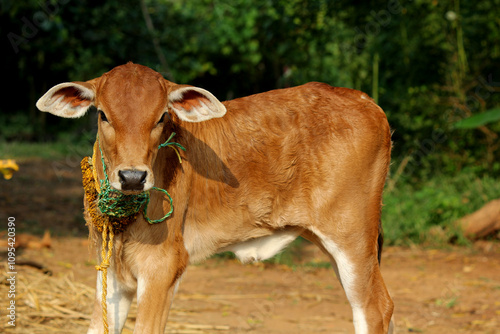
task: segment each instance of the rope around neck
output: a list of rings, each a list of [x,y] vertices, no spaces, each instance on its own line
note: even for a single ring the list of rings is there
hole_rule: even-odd
[[[172,214],[173,210],[172,198],[166,190],[155,187],[151,189],[162,192],[168,197],[170,205],[170,210],[165,216],[154,221],[147,216],[147,209],[150,199],[150,193],[149,191],[134,195],[126,195],[110,186],[103,154],[100,144],[98,135],[94,149],[94,155],[92,159],[87,157],[83,159],[81,163],[82,173],[82,181],[85,192],[88,207],[87,211],[92,221],[92,225],[102,233],[101,264],[95,267],[97,270],[102,272],[102,292],[101,303],[104,333],[108,334],[109,330],[107,314],[107,270],[110,265],[110,261],[112,254],[114,234],[123,230],[127,224],[135,221],[140,209],[143,208],[143,216],[148,223],[153,224],[161,222],[167,218]],[[175,151],[180,163],[182,163],[181,157],[178,149],[186,150],[181,144],[169,141],[176,135],[174,131],[164,143],[159,145],[158,149],[169,146]],[[105,179],[98,182],[97,172],[95,168],[96,146],[99,146]],[[102,212],[98,212],[97,207]]]

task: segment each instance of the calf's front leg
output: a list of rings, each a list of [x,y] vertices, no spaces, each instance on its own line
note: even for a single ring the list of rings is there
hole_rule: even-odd
[[[134,294],[134,290],[123,285],[117,278],[113,264],[107,270],[107,295],[106,299],[107,305],[107,317],[109,333],[112,334],[120,334],[125,323]],[[104,327],[102,310],[102,272],[98,270],[96,292],[96,296],[94,304],[94,308],[89,329],[87,333],[90,334],[99,334],[104,333]]]
[[[169,310],[182,275],[186,269],[188,257],[182,245],[182,251],[169,251],[166,255],[163,251],[163,257],[155,256],[150,254],[145,262],[140,266],[137,282],[137,298],[138,310],[134,332],[136,334],[163,334],[165,331]]]

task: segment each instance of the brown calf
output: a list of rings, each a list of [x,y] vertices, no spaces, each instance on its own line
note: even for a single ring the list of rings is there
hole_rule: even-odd
[[[233,251],[243,262],[263,260],[273,256],[298,236],[303,236],[321,248],[329,257],[351,305],[356,333],[387,333],[392,327],[393,303],[384,284],[377,258],[381,250],[381,199],[390,159],[390,130],[385,114],[367,95],[359,91],[316,83],[258,94],[222,103],[204,89],[169,82],[158,73],[144,66],[128,63],[90,81],[59,84],[50,89],[36,104],[39,109],[63,117],[82,117],[93,104],[100,112],[98,132],[111,186],[131,195],[149,189],[154,185],[167,190],[172,196],[175,208],[172,216],[162,223],[150,225],[141,216],[115,239],[114,254],[108,276],[108,314],[111,333],[121,333],[133,295],[137,295],[138,311],[134,333],[164,333],[169,310],[177,285],[189,262],[200,261],[219,251]],[[99,273],[95,307],[88,333],[102,333],[101,296],[101,277]],[[148,217],[162,217],[171,207],[152,191]],[[178,133],[173,140],[186,147],[181,165],[174,149],[157,149],[174,132]],[[104,179],[102,166],[97,164],[99,178]]]

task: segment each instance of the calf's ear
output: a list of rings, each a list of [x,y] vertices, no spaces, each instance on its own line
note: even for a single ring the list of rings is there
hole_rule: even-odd
[[[69,118],[77,118],[83,116],[92,105],[94,105],[95,97],[95,91],[92,84],[85,82],[65,82],[57,85],[48,90],[37,102],[36,105],[39,110],[53,114],[60,117]]]
[[[201,88],[189,86],[177,86],[170,90],[168,98],[168,107],[173,110],[181,120],[189,122],[202,122],[214,118],[218,118],[224,116],[226,112],[225,106],[212,94],[206,90]]]

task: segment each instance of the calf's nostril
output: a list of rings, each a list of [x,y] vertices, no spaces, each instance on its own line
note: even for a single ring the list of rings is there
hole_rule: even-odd
[[[123,171],[120,170],[118,173],[118,175],[120,179],[120,183],[122,184],[126,183],[126,177]]]
[[[140,181],[141,184],[145,184],[146,182],[147,172],[142,172],[142,175]]]

